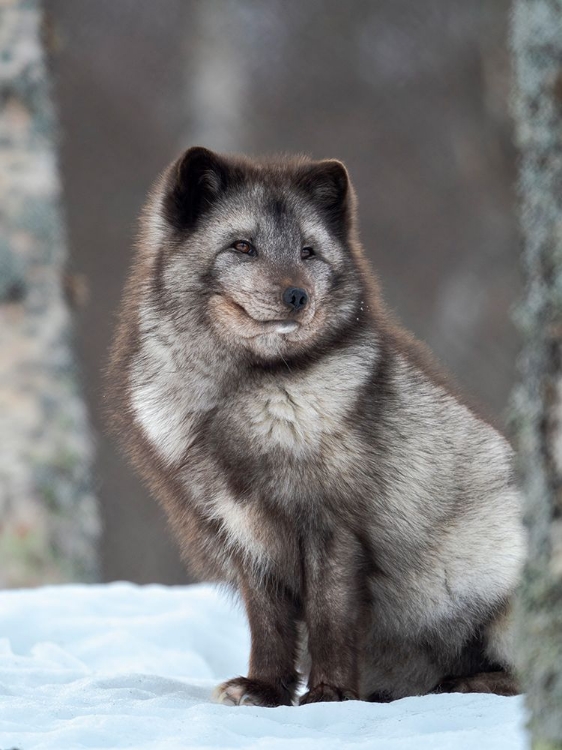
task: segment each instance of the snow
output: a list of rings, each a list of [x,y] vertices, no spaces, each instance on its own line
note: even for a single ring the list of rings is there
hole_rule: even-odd
[[[249,649],[249,636],[243,613],[237,604],[212,586],[163,587],[119,583],[93,586],[75,585],[0,592],[0,750],[67,750],[123,748],[142,750],[177,750],[225,748],[260,750],[467,750],[522,750],[525,746],[523,705],[521,699],[481,695],[436,695],[404,699],[390,704],[330,703],[272,709],[215,705],[210,700],[211,689],[222,679],[245,673]]]

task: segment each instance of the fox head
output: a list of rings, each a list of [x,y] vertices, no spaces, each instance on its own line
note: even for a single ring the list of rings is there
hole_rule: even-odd
[[[145,219],[145,226],[157,230],[157,256],[153,264],[159,307],[167,310],[176,321],[178,332],[190,330],[189,320],[210,327],[226,348],[239,350],[263,360],[292,357],[332,342],[335,336],[358,321],[363,306],[359,257],[354,245],[354,197],[346,169],[339,160],[312,161],[305,158],[260,162],[219,155],[199,146],[188,150],[164,172]]]

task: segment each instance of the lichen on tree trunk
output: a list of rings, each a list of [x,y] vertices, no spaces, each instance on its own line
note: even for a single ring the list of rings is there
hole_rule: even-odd
[[[512,24],[512,47],[515,71],[514,109],[520,157],[520,187],[524,243],[523,264],[527,294],[518,316],[524,339],[521,367],[522,384],[515,393],[522,477],[526,500],[526,518],[529,534],[529,555],[519,596],[519,665],[529,709],[532,745],[535,750],[562,750],[562,0],[515,0]]]
[[[39,0],[0,0],[0,499],[0,585],[15,586],[73,580],[93,580],[97,574],[98,512],[91,488],[92,447],[85,408],[80,394],[71,348],[71,318],[62,287],[67,258],[66,243],[61,216],[61,198],[56,156],[56,125],[41,35],[42,10]]]

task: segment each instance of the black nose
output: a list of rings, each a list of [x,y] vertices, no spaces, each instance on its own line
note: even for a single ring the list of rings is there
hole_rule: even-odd
[[[294,310],[298,311],[304,308],[308,301],[308,295],[304,289],[293,287],[288,287],[283,294],[283,302]]]

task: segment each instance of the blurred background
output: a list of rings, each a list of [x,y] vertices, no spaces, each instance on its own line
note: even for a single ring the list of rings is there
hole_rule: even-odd
[[[46,44],[51,91],[58,120],[58,159],[63,191],[58,210],[66,231],[66,254],[61,263],[68,327],[74,331],[75,422],[91,436],[57,460],[57,480],[64,476],[66,515],[76,519],[43,533],[41,555],[29,542],[45,515],[49,492],[34,485],[25,522],[7,523],[20,504],[22,478],[3,482],[0,458],[0,585],[24,585],[72,579],[178,583],[189,580],[158,507],[141,486],[103,426],[101,378],[121,291],[131,258],[137,217],[152,181],[169,161],[191,144],[251,154],[294,151],[345,161],[358,193],[361,234],[365,248],[380,277],[387,302],[407,327],[424,340],[487,414],[502,424],[514,378],[518,339],[509,316],[519,295],[518,240],[514,214],[514,160],[508,102],[510,75],[507,46],[508,0],[354,0],[353,4],[334,0],[95,0],[45,0]],[[0,398],[15,370],[10,352],[18,347],[14,324],[21,295],[17,285],[0,285],[0,344]],[[0,441],[8,446],[23,413],[16,399],[4,397],[7,406],[0,420]],[[61,565],[61,557],[83,554],[68,547],[74,525],[84,523],[88,565]],[[88,472],[69,470],[68,453]],[[52,424],[45,406],[41,423]],[[25,435],[33,444],[38,428]]]

